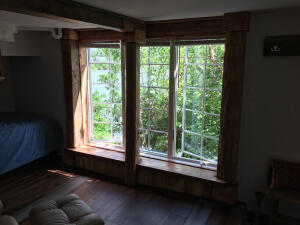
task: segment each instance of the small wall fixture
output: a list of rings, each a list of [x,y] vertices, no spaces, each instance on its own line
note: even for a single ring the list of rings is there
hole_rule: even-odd
[[[265,37],[264,44],[264,56],[300,56],[300,44],[299,46],[300,40],[300,35],[292,35],[288,36],[269,36]]]

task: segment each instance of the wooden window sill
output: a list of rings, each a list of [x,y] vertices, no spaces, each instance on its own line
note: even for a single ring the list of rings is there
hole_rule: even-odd
[[[178,175],[189,177],[196,179],[199,179],[215,183],[226,184],[227,182],[216,177],[217,173],[216,171],[206,169],[187,165],[180,164],[173,162],[145,157],[141,156],[138,162],[137,167],[149,168]],[[125,152],[103,149],[98,147],[88,146],[83,146],[78,148],[68,148],[65,150],[75,153],[97,157],[121,162],[125,162]]]

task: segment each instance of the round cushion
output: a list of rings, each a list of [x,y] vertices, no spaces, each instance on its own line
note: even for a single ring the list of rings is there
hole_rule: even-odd
[[[80,199],[78,195],[72,194],[63,197],[56,200],[52,200],[41,204],[32,209],[29,216],[31,225],[89,225],[103,225],[104,221],[97,215],[93,211],[87,204]]]

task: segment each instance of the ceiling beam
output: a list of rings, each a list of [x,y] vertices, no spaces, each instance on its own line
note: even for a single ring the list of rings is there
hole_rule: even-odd
[[[119,31],[132,31],[136,29],[144,30],[144,23],[136,19],[132,18],[105,10],[83,4],[70,0],[47,0],[49,1],[41,0],[0,0],[0,9],[34,16],[38,16],[57,20],[70,22],[77,23],[83,23],[81,22],[96,24],[104,28]]]

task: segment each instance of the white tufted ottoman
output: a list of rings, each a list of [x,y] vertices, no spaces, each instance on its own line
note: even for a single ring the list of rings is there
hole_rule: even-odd
[[[104,221],[100,217],[94,213],[92,209],[75,194],[71,194],[63,197],[56,200],[52,200],[41,204],[32,209],[29,216],[31,225],[104,225]]]

